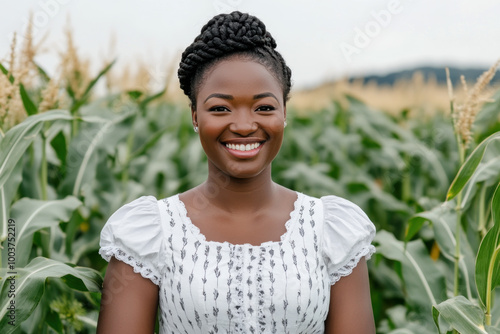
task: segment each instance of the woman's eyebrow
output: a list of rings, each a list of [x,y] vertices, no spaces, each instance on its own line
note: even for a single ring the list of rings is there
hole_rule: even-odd
[[[231,95],[219,93],[212,93],[214,94],[210,94],[205,100],[204,103],[210,99],[211,98],[215,97],[228,100],[232,100],[235,98]]]
[[[255,100],[267,97],[271,97],[275,99],[279,102],[279,101],[275,95],[273,93],[269,92],[264,92],[266,93],[262,93],[254,95],[253,98]]]
[[[219,93],[212,93],[214,94],[210,94],[204,101],[204,103],[208,101],[211,98],[219,98],[229,100],[234,100],[234,97],[231,95]],[[261,99],[267,97],[271,97],[275,99],[279,102],[278,98],[272,93],[270,92],[264,92],[266,93],[262,93],[254,95],[253,98],[255,100]]]

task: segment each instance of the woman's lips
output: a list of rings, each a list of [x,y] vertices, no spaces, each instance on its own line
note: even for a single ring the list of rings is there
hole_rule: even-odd
[[[255,143],[244,144],[240,144],[222,143],[222,144],[227,151],[232,155],[238,158],[245,159],[251,158],[257,155],[259,151],[260,151],[264,143],[265,142],[253,142]],[[244,147],[245,150],[241,149]]]

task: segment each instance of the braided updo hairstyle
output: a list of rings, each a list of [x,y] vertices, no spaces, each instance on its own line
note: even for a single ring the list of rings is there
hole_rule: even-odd
[[[267,68],[281,84],[283,92],[283,102],[288,101],[291,85],[291,71],[280,54],[276,49],[276,41],[266,29],[264,23],[254,16],[236,11],[228,14],[220,14],[215,16],[201,29],[201,33],[195,39],[193,43],[186,48],[182,55],[178,73],[181,88],[190,100],[192,107],[196,109],[196,94],[207,70],[220,61],[233,56],[238,56],[256,61]]]

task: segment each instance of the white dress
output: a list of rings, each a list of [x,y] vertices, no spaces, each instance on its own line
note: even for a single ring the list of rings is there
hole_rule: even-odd
[[[297,192],[297,199],[286,225],[286,233],[281,236],[281,241],[272,241],[256,245],[207,241],[198,228],[190,221],[184,205],[177,195],[159,200],[152,196],[143,196],[120,208],[109,219],[101,232],[100,253],[108,262],[112,256],[132,266],[135,271],[159,286],[160,314],[160,333],[204,333],[302,333],[307,334],[324,333],[324,323],[329,309],[330,286],[334,284],[343,276],[349,275],[362,257],[369,258],[375,250],[371,243],[375,234],[375,227],[362,210],[351,202],[336,196],[326,196],[319,199]]]

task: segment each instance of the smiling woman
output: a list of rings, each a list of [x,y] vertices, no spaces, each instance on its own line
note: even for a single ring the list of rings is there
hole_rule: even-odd
[[[286,106],[291,84],[291,73],[283,58],[276,50],[276,43],[260,20],[248,14],[235,12],[216,16],[203,27],[201,33],[183,54],[178,74],[182,88],[191,101],[192,122],[208,159],[208,176],[206,181],[193,189],[159,200],[152,196],[142,197],[122,207],[111,216],[101,232],[100,253],[109,263],[103,287],[103,296],[97,333],[153,333],[156,311],[159,305],[160,333],[374,333],[366,260],[375,251],[371,243],[375,233],[373,224],[359,207],[349,201],[333,195],[316,198],[286,188],[272,181],[271,164],[281,148],[286,121]]]
[[[286,112],[281,86],[274,76],[262,65],[239,55],[229,58],[216,64],[206,75],[209,79],[200,86],[197,95],[197,105],[192,107],[193,123],[198,129],[201,143],[207,155],[210,169],[221,171],[225,174],[241,178],[259,176],[265,169],[264,176],[269,178],[271,163],[278,153],[281,146]]]

